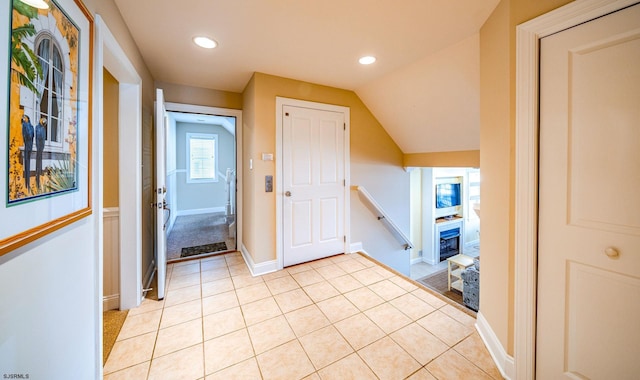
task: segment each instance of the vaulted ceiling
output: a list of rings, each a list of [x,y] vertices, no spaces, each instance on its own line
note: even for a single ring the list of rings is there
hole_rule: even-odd
[[[242,93],[253,72],[261,72],[355,91],[405,153],[432,152],[479,149],[479,29],[496,6],[497,0],[171,0],[115,0],[126,23],[154,79],[159,81]],[[211,50],[202,49],[191,43],[195,35],[205,35],[217,41],[220,46]],[[358,64],[358,57],[371,54],[378,59],[374,64],[366,66]]]

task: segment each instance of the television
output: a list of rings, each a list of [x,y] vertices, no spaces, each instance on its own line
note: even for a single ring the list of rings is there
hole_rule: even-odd
[[[460,183],[442,183],[436,185],[436,208],[441,209],[453,207],[461,205]]]

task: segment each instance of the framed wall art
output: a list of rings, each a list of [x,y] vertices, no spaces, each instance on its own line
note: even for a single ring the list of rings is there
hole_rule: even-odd
[[[0,34],[7,45],[0,55],[4,75],[0,82],[0,90],[6,91],[7,99],[0,112],[0,120],[4,121],[4,129],[0,134],[0,166],[5,174],[0,185],[0,256],[91,214],[91,119],[93,19],[81,0],[10,0],[10,4],[2,8],[2,18],[7,17],[9,28]]]

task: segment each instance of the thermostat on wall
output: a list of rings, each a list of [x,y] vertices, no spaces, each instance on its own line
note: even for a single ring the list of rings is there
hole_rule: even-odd
[[[262,153],[262,160],[265,161],[273,161],[273,153]]]

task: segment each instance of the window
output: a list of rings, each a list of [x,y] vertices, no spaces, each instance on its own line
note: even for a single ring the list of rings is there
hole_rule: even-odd
[[[207,182],[217,182],[217,146],[218,136],[214,134],[187,133],[186,137],[187,145],[187,181],[188,183]]]
[[[472,209],[475,204],[480,204],[480,169],[469,169],[468,172],[468,210],[468,219],[475,219],[479,217],[476,214]]]
[[[62,123],[63,117],[64,81],[64,71],[62,55],[57,44],[49,33],[45,33],[40,36],[36,45],[36,54],[39,60],[43,75],[42,79],[35,82],[39,92],[36,96],[37,109],[39,112],[39,116],[34,124],[40,120],[40,118],[45,118],[47,123],[45,131],[46,135],[45,140],[47,145],[51,147],[62,147],[62,142],[63,128]]]

